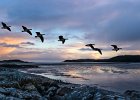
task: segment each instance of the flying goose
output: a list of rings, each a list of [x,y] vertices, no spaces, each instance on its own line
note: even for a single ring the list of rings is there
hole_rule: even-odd
[[[22,32],[26,32],[30,34],[31,36],[32,34],[33,33],[29,30],[33,30],[31,29],[26,28],[28,27],[22,26],[23,30]]]
[[[64,41],[69,39],[66,39],[61,35],[60,34],[59,39],[58,41],[62,41],[62,45],[63,44],[66,42]]]
[[[114,48],[112,50],[116,51],[116,52],[121,49],[123,48],[118,48],[117,45],[110,45]]]
[[[101,49],[97,48],[94,48],[94,46],[92,46],[96,44],[87,44],[87,45],[84,46],[89,46],[90,47],[95,51],[97,51],[102,55]]]
[[[36,38],[39,37],[40,38],[43,43],[44,41],[44,37],[42,36],[46,34],[41,34],[40,32],[36,32],[37,36],[35,36]]]
[[[0,23],[2,24],[2,29],[6,29],[10,31],[11,31],[10,27],[12,26],[7,26],[4,22]]]

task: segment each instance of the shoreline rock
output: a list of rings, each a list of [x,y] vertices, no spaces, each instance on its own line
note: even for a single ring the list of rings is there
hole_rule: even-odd
[[[15,69],[7,68],[0,68],[0,79],[3,79],[1,80],[0,81],[0,100],[140,100],[140,92],[138,91],[132,90],[128,90],[123,94],[118,93],[102,89],[96,87],[92,87],[85,85],[80,85],[68,83],[65,83],[61,81],[57,80],[50,79],[45,77],[31,74],[20,72]]]

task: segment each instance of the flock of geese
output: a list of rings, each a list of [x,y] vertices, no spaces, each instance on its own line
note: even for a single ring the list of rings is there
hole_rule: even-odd
[[[101,49],[93,47],[95,46],[92,46],[96,44],[88,44],[84,46],[89,46],[92,50],[97,51],[102,55],[102,53]],[[36,32],[36,34],[35,38],[38,38],[36,37],[40,38],[43,43],[44,41],[44,37],[42,36],[46,34],[43,34],[39,33],[41,32]],[[11,31],[11,27],[10,29],[11,26],[9,26],[5,23],[3,22],[1,23],[2,25],[2,29],[6,29],[10,31]],[[24,26],[22,26],[23,30],[22,32],[26,32],[30,34],[31,36],[32,34],[31,30],[33,29],[30,29]],[[69,40],[65,38],[61,35],[57,38],[59,38],[58,42],[59,41],[63,42],[61,43],[64,44],[66,40]],[[120,48],[116,45],[110,45],[114,48],[112,50],[117,52],[119,50],[123,48]]]

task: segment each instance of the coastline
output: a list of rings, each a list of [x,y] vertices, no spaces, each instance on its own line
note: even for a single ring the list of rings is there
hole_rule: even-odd
[[[27,99],[32,100],[94,100],[134,100],[134,98],[137,100],[139,100],[140,98],[140,92],[138,91],[132,90],[128,90],[124,93],[122,94],[115,92],[106,90],[96,87],[92,87],[85,85],[80,85],[68,83],[63,82],[59,80],[55,80],[47,78],[42,76],[25,73],[21,72],[16,69],[8,68],[0,68],[0,100],[6,100],[9,98],[16,100],[23,100]]]

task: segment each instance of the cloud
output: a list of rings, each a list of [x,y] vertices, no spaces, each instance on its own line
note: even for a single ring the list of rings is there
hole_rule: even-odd
[[[53,50],[49,51],[51,50],[41,49],[24,49],[20,50],[18,49],[12,52],[5,56],[9,56],[9,59],[19,59],[29,61],[40,61],[44,62],[42,61],[46,62],[50,62],[50,61],[52,62],[55,61],[53,62],[58,61],[62,61],[63,60],[63,56],[62,53],[61,55],[62,51],[51,51]],[[4,56],[3,58],[5,58]]]
[[[30,42],[22,42],[18,44],[10,44],[4,43],[0,43],[0,46],[4,47],[17,48],[23,48],[22,45],[27,46],[32,45],[36,45],[34,43]]]
[[[32,1],[26,0],[20,1],[16,0],[16,1],[6,8],[11,8],[8,12],[9,20],[10,18],[11,23],[18,25],[23,24],[28,24],[33,27],[38,29],[45,30],[43,31],[47,33],[57,28],[60,29],[69,31],[74,30],[86,32],[85,35],[85,40],[88,39],[93,39],[96,41],[105,42],[105,41],[109,42],[111,41],[118,42],[139,41],[140,39],[139,33],[140,31],[138,25],[139,27],[140,19],[140,14],[138,10],[139,6],[139,1],[132,2],[131,0],[126,1],[114,0],[116,1],[106,0],[102,2],[96,0],[92,1],[88,0],[88,1],[79,0],[77,1],[71,0],[73,1],[64,1],[66,0],[54,1],[56,2],[49,0],[47,2],[43,0],[39,1]],[[70,35],[75,35],[71,32],[72,34]],[[102,40],[100,39],[102,36]]]
[[[17,48],[22,48],[18,45],[10,44],[4,43],[0,43],[0,46],[4,47]]]
[[[35,45],[35,43],[29,42],[23,42],[19,44],[23,45]]]
[[[95,28],[96,28],[94,32],[89,33],[85,34],[85,39],[95,39],[95,41],[102,42],[111,42],[122,43],[127,42],[131,43],[135,41],[139,41],[140,39],[140,33],[139,35],[140,29],[139,30],[140,20],[140,13],[138,11],[139,6],[138,2],[133,2],[133,3],[130,1],[125,1],[123,2],[121,1],[114,4],[113,3],[109,6],[105,8],[106,7],[101,7],[104,8],[104,12],[106,12],[106,14],[102,13],[100,17],[99,15],[100,21],[97,22]],[[106,15],[108,17],[102,17]],[[107,10],[110,9],[112,10]],[[121,3],[121,7],[120,5]],[[93,28],[94,30],[94,27]]]
[[[82,49],[78,49],[81,51],[94,51],[90,48],[80,48]]]
[[[0,38],[1,36],[0,45],[4,48],[17,48],[13,50],[20,53],[19,57],[23,55],[26,59],[26,56],[21,54],[26,52],[27,54],[32,52],[32,56],[34,56],[29,59],[43,59],[41,60],[49,59],[53,60],[60,59],[74,58],[75,56],[81,58],[89,57],[94,57],[98,58],[99,56],[95,53],[91,56],[87,56],[91,50],[90,48],[84,48],[86,43],[94,43],[98,46],[104,49],[106,53],[106,57],[112,55],[111,49],[110,44],[116,44],[123,48],[126,52],[129,50],[137,54],[139,54],[136,51],[140,50],[138,46],[140,39],[140,11],[139,13],[140,5],[139,7],[140,1],[138,0],[106,0],[102,1],[98,0],[73,0],[69,1],[63,0],[56,1],[48,0],[47,1],[43,0],[21,0],[23,1],[16,0],[12,1],[8,0],[3,0],[5,1],[0,1],[0,13],[1,15],[0,20],[6,22],[12,26],[12,33],[5,30],[1,30]],[[33,29],[32,32],[34,33],[37,31],[47,34],[45,36],[45,40],[44,44],[41,44],[40,41],[37,41],[32,37],[25,33],[21,33],[21,25],[26,25]],[[64,46],[59,45],[57,40],[59,35],[63,35],[69,39]],[[38,48],[38,49],[47,50],[42,52],[32,51],[27,50],[27,46],[31,49]],[[26,50],[21,52],[19,48],[26,48]],[[57,52],[61,49],[65,49],[65,51]],[[49,53],[44,53],[49,49]],[[87,52],[82,53],[86,50]],[[10,51],[11,55],[12,57],[12,53]]]
[[[1,39],[0,40],[1,44],[3,41],[4,43],[13,44],[18,44],[22,42],[23,41],[25,41],[25,37],[15,33],[16,34],[9,33],[11,34],[7,33],[2,33],[4,34],[0,34]]]
[[[7,58],[6,55],[7,55],[15,50],[15,48],[2,47],[0,46],[1,51],[0,54],[1,60],[3,57],[1,56],[4,56],[5,60]]]

